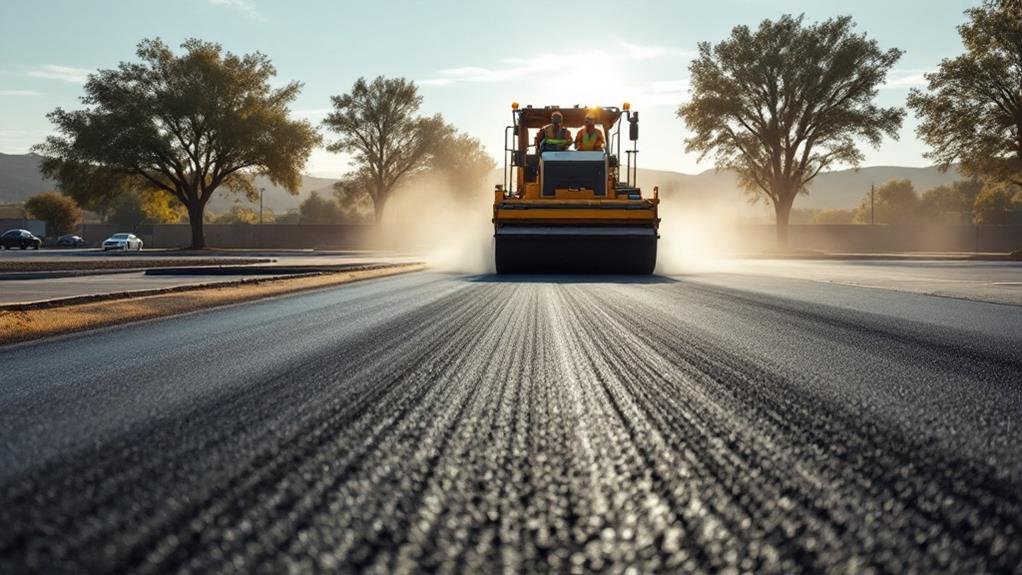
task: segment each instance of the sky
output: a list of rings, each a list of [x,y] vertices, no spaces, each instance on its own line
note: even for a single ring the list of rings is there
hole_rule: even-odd
[[[962,12],[980,0],[757,0],[589,2],[536,2],[371,0],[357,3],[339,0],[4,0],[0,3],[0,153],[25,153],[52,131],[45,115],[56,107],[76,109],[88,73],[134,59],[135,47],[142,38],[160,37],[175,48],[188,37],[218,42],[233,53],[261,52],[272,58],[280,85],[296,79],[305,85],[291,112],[318,125],[329,111],[330,96],[346,93],[359,77],[404,77],[417,82],[423,99],[422,114],[440,113],[447,121],[480,140],[501,165],[504,129],[511,119],[510,102],[536,105],[618,105],[627,100],[641,114],[640,167],[695,173],[714,168],[711,159],[700,160],[684,150],[685,128],[674,112],[689,98],[688,66],[699,42],[720,42],[738,25],[756,26],[761,20],[801,14],[810,22],[851,14],[858,28],[885,49],[896,47],[905,51],[876,99],[883,106],[903,106],[910,88],[924,86],[923,74],[963,50],[955,27],[966,20]],[[925,147],[913,134],[917,121],[910,113],[897,141],[886,139],[877,150],[865,145],[865,165],[926,166]],[[338,177],[347,170],[347,158],[321,149],[314,152],[304,171],[315,176]]]

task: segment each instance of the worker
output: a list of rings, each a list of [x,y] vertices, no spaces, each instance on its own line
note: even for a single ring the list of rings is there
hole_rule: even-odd
[[[563,121],[563,117],[560,112],[556,111],[551,114],[551,123],[544,126],[536,135],[536,149],[541,153],[547,151],[562,151],[567,149],[572,143],[572,139],[570,131],[562,125]]]
[[[576,135],[574,143],[576,151],[603,151],[604,147],[604,136],[601,130],[595,127],[595,114],[592,112],[586,113],[584,126]]]

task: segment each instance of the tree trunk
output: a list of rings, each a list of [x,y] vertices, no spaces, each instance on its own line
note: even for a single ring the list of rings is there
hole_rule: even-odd
[[[384,208],[384,199],[382,195],[380,195],[373,199],[374,211],[374,220],[377,227],[381,226],[383,214]]]
[[[781,199],[775,203],[776,248],[778,251],[787,252],[789,248],[789,226],[790,214],[794,198],[781,195]]]
[[[203,221],[204,205],[197,202],[193,205],[188,207],[189,219],[191,230],[191,249],[201,249],[205,248],[205,242],[203,226]]]

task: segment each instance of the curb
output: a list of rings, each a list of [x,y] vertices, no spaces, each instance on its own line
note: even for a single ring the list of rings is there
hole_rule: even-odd
[[[0,281],[51,279],[70,277],[79,277],[101,275],[109,275],[121,273],[136,273],[144,270],[141,268],[124,268],[122,269],[92,270],[75,270],[53,271],[27,272],[18,272],[0,273]]]
[[[151,268],[145,270],[145,276],[179,276],[198,275],[225,276],[248,275],[288,275],[322,273],[353,271],[358,271],[392,266],[401,264],[371,264],[308,265],[300,266],[269,266],[265,265],[243,266],[219,266],[205,267],[201,266],[185,267]]]
[[[254,278],[224,281],[218,281],[172,287],[67,297],[40,301],[0,305],[0,312],[18,312],[58,308],[67,306],[118,300],[134,299],[164,294],[185,292],[213,288],[218,288],[274,282],[284,280],[337,273],[380,270],[384,269],[404,267],[411,264],[367,264],[365,265],[353,265],[347,269],[341,270],[317,270],[313,272],[285,275],[274,275],[264,278]]]

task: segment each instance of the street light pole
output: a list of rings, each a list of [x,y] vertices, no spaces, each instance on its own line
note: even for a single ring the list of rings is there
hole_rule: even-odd
[[[259,220],[259,224],[262,225],[263,223],[263,195],[266,188],[262,187],[260,189],[260,201]]]

